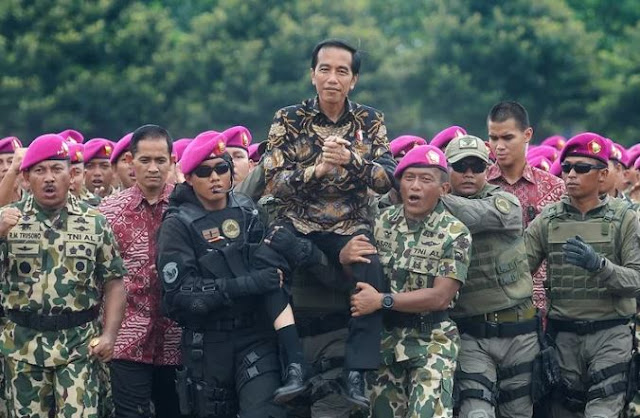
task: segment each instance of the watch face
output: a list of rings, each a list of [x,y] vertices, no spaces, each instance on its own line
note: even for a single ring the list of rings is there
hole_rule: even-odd
[[[388,308],[392,307],[393,305],[393,300],[392,296],[388,295],[385,295],[383,298],[382,303],[383,307]]]

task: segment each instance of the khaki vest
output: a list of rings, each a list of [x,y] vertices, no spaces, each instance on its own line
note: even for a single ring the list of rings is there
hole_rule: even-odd
[[[533,291],[533,282],[529,270],[525,246],[523,237],[509,234],[490,232],[488,233],[477,233],[472,236],[471,260],[466,283],[460,290],[460,296],[451,316],[455,318],[461,318],[493,312],[517,306],[531,299]]]
[[[603,216],[582,221],[570,219],[562,203],[557,203],[547,208],[541,216],[548,219],[547,259],[548,263],[547,278],[545,285],[550,302],[550,319],[598,320],[613,319],[633,315],[636,311],[636,302],[634,298],[615,295],[608,290],[602,278],[598,277],[597,273],[591,273],[582,268],[565,262],[562,247],[568,239],[579,235],[593,247],[595,251],[617,265],[621,265],[620,249],[615,247],[620,244],[620,231],[624,214],[632,207],[627,203],[614,198],[608,202],[609,208]]]

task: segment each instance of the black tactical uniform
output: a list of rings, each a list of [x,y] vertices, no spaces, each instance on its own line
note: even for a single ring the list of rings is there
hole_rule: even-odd
[[[248,260],[252,257],[264,235],[264,225],[253,202],[245,196],[229,193],[227,208],[217,211],[205,211],[189,184],[179,184],[174,191],[159,234],[157,267],[164,286],[163,304],[167,315],[183,327],[182,348],[184,369],[178,372],[178,388],[182,413],[189,413],[196,417],[273,417],[285,417],[284,409],[272,402],[273,391],[281,384],[276,337],[271,321],[264,311],[263,294],[279,290],[279,277],[275,268],[250,270]]]

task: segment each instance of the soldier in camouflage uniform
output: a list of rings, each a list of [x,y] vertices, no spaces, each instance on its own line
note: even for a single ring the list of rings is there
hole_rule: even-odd
[[[83,153],[84,151],[84,145],[74,142],[68,142],[70,164],[71,170],[71,177],[70,192],[81,201],[93,207],[96,207],[100,204],[101,198],[88,191],[84,184],[84,178],[85,174]]]
[[[453,139],[445,149],[450,168],[452,194],[442,199],[446,208],[470,229],[474,240],[467,282],[460,292],[460,297],[452,313],[461,334],[461,345],[456,374],[456,388],[460,403],[459,418],[480,418],[487,417],[520,417],[527,418],[532,416],[533,406],[531,394],[533,363],[540,351],[538,339],[539,322],[532,302],[533,282],[528,268],[523,233],[522,211],[517,197],[486,182],[487,166],[490,162],[488,149],[480,138],[467,135]]]
[[[606,177],[611,145],[602,136],[591,133],[582,133],[568,141],[560,157],[568,195],[559,202],[546,207],[527,229],[525,235],[530,270],[534,271],[544,259],[548,260],[548,276],[545,286],[550,302],[548,331],[556,346],[562,380],[552,404],[552,417],[618,417],[623,410],[628,384],[634,382],[628,372],[632,353],[633,338],[630,320],[636,312],[636,300],[633,296],[640,290],[640,224],[631,205],[620,199],[612,199],[608,196],[599,197],[599,188]]]
[[[382,341],[383,366],[367,377],[367,388],[371,401],[373,417],[453,417],[453,378],[460,341],[456,325],[449,317],[448,313],[460,287],[465,281],[469,264],[471,237],[468,229],[445,209],[439,198],[444,194],[448,177],[446,158],[438,148],[425,144],[409,151],[398,166],[394,174],[400,183],[400,192],[403,204],[386,209],[376,218],[374,230],[376,244],[385,275],[390,283],[391,293],[380,293],[366,283],[357,283],[358,292],[351,297],[351,310],[354,317],[382,310],[385,324]],[[348,262],[357,261],[357,258],[347,257],[340,257]]]
[[[70,181],[68,147],[59,135],[43,135],[33,141],[24,157],[21,167],[33,193],[23,201],[4,207],[0,216],[0,251],[2,255],[2,286],[3,304],[8,320],[0,339],[0,349],[6,360],[8,407],[10,416],[98,418],[98,400],[97,361],[109,361],[112,355],[114,343],[123,314],[125,295],[121,278],[125,272],[111,231],[104,217],[68,193]],[[102,296],[105,300],[105,323],[102,332],[97,320]]]

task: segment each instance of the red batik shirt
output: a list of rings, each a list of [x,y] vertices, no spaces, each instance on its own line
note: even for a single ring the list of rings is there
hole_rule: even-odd
[[[124,278],[127,296],[126,309],[122,325],[117,337],[114,350],[114,358],[118,359],[158,365],[180,365],[180,344],[181,330],[176,323],[163,316],[161,309],[161,299],[162,287],[158,277],[155,265],[157,232],[161,224],[163,214],[168,205],[169,196],[173,189],[173,185],[165,185],[161,195],[156,203],[152,205],[148,203],[138,186],[135,185],[115,195],[110,196],[103,200],[99,208],[111,225],[128,273]]]
[[[501,187],[505,191],[513,194],[518,197],[522,207],[524,224],[525,228],[542,210],[548,204],[559,201],[565,193],[565,186],[563,180],[547,172],[531,166],[526,162],[522,177],[512,184],[506,181],[497,163],[488,168],[487,179],[490,183]],[[543,286],[546,278],[546,263],[543,263],[533,277],[534,284],[533,299],[534,305],[545,313],[547,307],[545,291]]]

